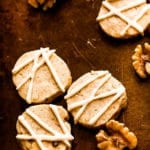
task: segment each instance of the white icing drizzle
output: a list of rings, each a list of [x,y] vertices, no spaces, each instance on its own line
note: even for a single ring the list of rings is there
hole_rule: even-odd
[[[42,52],[43,48],[41,48],[42,55],[45,60],[45,61],[51,72],[55,80],[62,92],[65,92],[65,88],[64,87],[60,80],[60,79],[52,65],[50,61],[49,62],[49,58],[48,58],[46,53],[43,51]]]
[[[91,97],[84,100],[77,102],[76,102],[72,104],[70,104],[70,106],[68,108],[69,112],[70,111],[78,107],[86,105],[95,100],[104,98],[115,94],[118,92],[118,89],[113,89],[113,90],[102,93],[96,96],[89,96]]]
[[[12,71],[13,74],[15,74],[28,64],[33,61],[33,66],[31,72],[27,77],[23,79],[17,87],[16,89],[18,90],[19,89],[29,80],[30,80],[30,82],[27,93],[26,99],[29,104],[32,103],[32,93],[33,83],[36,72],[38,69],[39,68],[45,63],[46,63],[53,76],[56,83],[62,92],[65,92],[65,89],[59,78],[59,77],[56,72],[50,61],[49,57],[54,53],[55,53],[55,50],[49,50],[49,48],[41,48],[40,50],[36,51],[36,52],[34,56],[34,57],[29,58],[28,60],[21,64],[15,67]],[[40,61],[38,61],[38,60],[41,55],[43,59]]]
[[[39,140],[40,139],[42,141],[59,141],[70,140],[73,139],[69,137],[71,136],[65,135],[60,135],[62,134],[56,135],[52,135],[54,136],[41,134],[40,135],[36,135],[36,138],[37,136]],[[37,139],[33,136],[27,135],[17,135],[16,138],[22,140],[35,140]]]
[[[54,105],[50,104],[50,107],[55,115],[64,133],[70,134],[63,121],[61,117],[60,116],[59,111],[58,113],[58,108]]]
[[[70,135],[70,133],[66,127],[63,121],[60,116],[59,111],[58,113],[58,108],[54,105],[50,104],[50,107],[55,115],[64,133],[64,134],[69,135]],[[67,145],[70,147],[71,147],[70,143],[68,141]]]
[[[25,78],[23,79],[21,83],[17,86],[17,90],[21,88],[31,77],[32,74],[30,74]],[[26,62],[28,62],[27,60],[25,63],[22,64],[18,66],[13,69],[14,74],[18,72],[20,70],[28,64]],[[43,60],[38,63],[40,64],[37,64],[36,69],[37,69],[42,66],[45,62],[44,60]],[[48,51],[50,52],[47,54],[49,58],[52,54],[53,52],[54,54],[55,50],[50,50],[52,51]],[[40,56],[39,53],[37,53],[34,55],[34,59],[38,59],[37,58],[35,58]],[[30,62],[33,61],[33,57],[32,60]]]
[[[29,64],[29,63],[33,61],[34,57],[34,55],[32,56],[23,62],[23,63],[16,66],[15,67],[14,69],[13,67],[12,73],[15,74],[19,71],[24,67]],[[39,50],[37,50],[33,52],[35,53],[35,54],[40,56],[41,55],[41,51]],[[49,48],[45,48],[44,50],[45,52],[49,51]],[[57,50],[51,50],[50,53],[51,55],[51,52],[55,52]]]
[[[121,88],[117,89],[117,94],[109,101],[108,102],[105,106],[100,109],[98,113],[89,120],[89,124],[92,125],[96,123],[96,122],[103,114],[117,99],[119,99],[120,96],[124,93],[125,89],[123,87],[119,87]]]
[[[36,141],[41,150],[45,150],[45,149],[40,139],[39,140],[39,136],[38,138],[37,136],[28,123],[23,116],[19,116],[18,120],[22,123],[22,124],[34,138],[35,140],[36,138]]]
[[[83,100],[69,104],[68,106],[68,110],[71,111],[77,108],[79,108],[77,113],[75,114],[74,118],[74,122],[77,123],[81,116],[84,112],[87,106],[92,102],[96,100],[100,100],[107,97],[112,96],[113,96],[109,102],[102,108],[101,108],[95,116],[94,115],[90,121],[89,119],[89,124],[91,125],[95,123],[108,108],[121,96],[125,90],[123,86],[120,86],[119,88],[111,90],[112,91],[108,91],[98,94],[100,95],[96,95],[97,91],[111,78],[111,74],[109,73],[107,74],[99,81],[98,81],[99,83],[97,87],[93,89],[93,90],[90,96],[87,98]],[[80,88],[78,92],[81,90]],[[88,84],[87,80],[86,83]]]
[[[119,12],[125,11],[129,9],[140,5],[145,3],[145,0],[139,0],[141,1],[137,1],[137,3],[133,2],[127,5],[120,7],[122,8],[117,8],[117,11],[121,11]],[[98,21],[99,21],[112,16],[115,14],[113,13],[115,12],[111,11],[105,14],[101,15],[100,15],[95,19]],[[105,1],[106,1],[107,0],[105,0]],[[118,0],[116,0],[116,1],[117,1]]]
[[[116,8],[111,5],[112,4],[108,2],[110,1],[104,1],[102,2],[103,6],[110,10],[110,12],[106,14],[102,15],[99,14],[97,18],[97,21],[99,21],[109,17],[113,15],[115,15],[119,17],[127,23],[127,25],[123,31],[122,30],[121,35],[124,35],[131,25],[134,29],[135,29],[140,33],[143,35],[144,29],[141,25],[136,22],[145,14],[148,9],[150,9],[147,3],[147,6],[146,4],[143,10],[141,10],[141,12],[136,16],[134,20],[132,20],[125,16],[122,12],[123,11],[127,10],[131,8],[133,8],[140,5],[144,4],[147,2],[144,0],[138,0],[140,1],[132,2],[132,3],[127,5],[120,8]]]
[[[37,68],[38,62],[38,58],[39,57],[35,56],[33,67],[31,72],[32,72],[30,76],[30,81],[28,90],[27,94],[26,99],[28,103],[31,103],[32,91],[33,87],[33,83],[35,76],[35,75]]]
[[[67,99],[73,96],[86,86],[98,78],[99,78],[109,73],[107,72],[109,71],[100,71],[98,72],[97,73],[97,74],[93,76],[89,79],[87,80],[79,86],[76,87],[78,88],[74,88],[74,89],[70,91],[68,89],[68,92],[66,96],[65,95],[65,99]],[[94,71],[91,71],[92,74]]]
[[[50,126],[46,126],[48,125],[46,124],[37,116],[28,109],[27,108],[26,113],[31,117],[33,117],[31,118],[38,122],[40,126],[41,126],[49,132],[53,134],[53,135],[57,135],[57,137],[62,136],[62,134],[59,134],[54,128],[53,130]],[[63,142],[67,145],[71,144],[66,140]],[[73,138],[69,133],[68,135],[70,138],[71,141]]]
[[[80,104],[80,106],[82,106],[77,113],[74,118],[74,122],[77,123],[78,119],[79,119],[86,108],[90,102],[95,100],[99,98],[96,96],[95,97],[96,93],[101,86],[108,80],[109,80],[109,79],[111,76],[110,72],[109,74],[104,77],[100,82],[96,88],[94,89],[93,90],[89,98],[83,101],[85,102],[81,103],[75,104],[76,103],[73,104],[74,106],[73,106],[68,107],[68,110],[75,108],[73,107],[79,107],[78,104]],[[75,105],[78,105],[76,106]]]
[[[150,9],[150,5],[147,4],[148,7],[144,7],[140,12],[134,19],[136,22],[141,18],[142,18],[145,13]],[[121,33],[121,35],[124,35],[129,28],[130,26],[130,25],[129,23]],[[144,30],[143,28],[143,31],[142,33],[141,31],[141,34],[145,34],[143,33],[144,32]]]
[[[45,130],[52,134],[53,135],[36,134],[35,133],[23,116],[19,116],[18,120],[19,120],[22,125],[26,128],[31,135],[23,134],[19,134],[15,137],[18,139],[23,140],[35,140],[40,148],[41,150],[45,150],[45,146],[44,148],[42,141],[61,141],[67,145],[69,147],[71,146],[69,142],[69,141],[74,139],[73,137],[67,129],[64,123],[59,115],[59,113],[56,107],[56,106],[51,105],[50,107],[52,110],[53,112],[53,108],[55,112],[54,115],[55,115],[62,130],[63,131],[65,130],[64,134],[57,131],[49,126],[44,122],[36,115],[31,111],[28,108],[26,111],[27,115],[31,117],[35,121]]]

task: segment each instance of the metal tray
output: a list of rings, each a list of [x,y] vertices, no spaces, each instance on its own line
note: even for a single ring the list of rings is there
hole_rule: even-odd
[[[43,47],[56,48],[56,53],[63,58],[71,69],[73,80],[75,80],[83,74],[91,70],[108,70],[118,79],[124,84],[127,90],[128,100],[128,108],[122,112],[118,120],[122,121],[133,131],[134,131],[138,138],[138,145],[137,150],[148,150],[150,146],[150,80],[142,80],[138,78],[133,69],[131,58],[133,51],[137,44],[142,44],[145,42],[150,42],[150,31],[147,32],[144,37],[138,37],[133,39],[123,40],[117,40],[107,36],[100,28],[95,19],[98,13],[101,2],[100,0],[58,0],[54,8],[44,13],[41,9],[36,9],[32,8],[27,4],[27,0],[6,0],[4,1],[0,1],[0,145],[2,150],[18,150],[20,149],[16,140],[16,130],[15,126],[18,115],[22,113],[28,106],[18,95],[12,82],[11,76],[11,71],[18,57],[22,55],[25,52]],[[87,150],[96,150],[96,144],[95,135],[98,130],[91,130],[72,123],[72,132],[75,137],[72,150],[82,150],[83,148]],[[54,101],[55,104],[66,105],[62,95]]]

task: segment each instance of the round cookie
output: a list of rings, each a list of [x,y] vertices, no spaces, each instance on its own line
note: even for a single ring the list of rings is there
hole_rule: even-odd
[[[67,121],[69,117],[68,112],[61,106],[41,104],[42,105],[37,105],[27,108],[23,114],[19,116],[16,125],[17,132],[17,136],[16,137],[20,144],[23,150],[64,150],[71,149],[71,143],[69,143],[73,140],[73,136],[71,134],[71,129],[70,125]]]
[[[49,50],[49,48],[42,48],[39,50],[31,51],[24,54],[18,59],[12,71],[12,78],[17,90],[18,90],[19,95],[29,104],[34,103],[38,103],[51,102],[55,98],[65,92],[66,90],[70,85],[72,81],[72,79],[70,71],[67,65],[59,56],[55,54],[55,50]]]
[[[119,38],[124,39],[132,37],[139,35],[139,34],[144,35],[144,31],[148,28],[148,26],[150,23],[150,4],[147,4],[145,0],[103,0],[102,3],[98,16],[96,19],[104,32],[105,32],[109,35],[115,38]]]
[[[99,127],[103,125],[109,120],[112,118],[115,118],[122,108],[126,107],[127,103],[127,99],[126,92],[124,86],[107,71],[92,71],[83,75],[78,79],[74,82],[72,84],[68,90],[67,94],[65,98],[67,102],[67,108],[69,112],[71,112],[72,115],[74,119],[74,122],[77,123],[82,124],[82,125],[87,127],[94,128]]]

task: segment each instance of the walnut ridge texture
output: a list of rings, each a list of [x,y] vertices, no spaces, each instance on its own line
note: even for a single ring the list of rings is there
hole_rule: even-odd
[[[106,123],[106,127],[108,131],[106,133],[104,130],[100,130],[96,136],[97,141],[98,143],[97,147],[101,150],[123,150],[125,148],[134,149],[136,147],[137,143],[137,139],[134,133],[129,131],[129,130],[124,124],[114,120],[110,120],[110,121]]]
[[[147,78],[150,73],[150,44],[146,43],[144,43],[144,47],[141,46],[143,45],[137,45],[136,49],[135,47],[135,52],[132,57],[133,62],[132,64],[137,74],[142,78]]]

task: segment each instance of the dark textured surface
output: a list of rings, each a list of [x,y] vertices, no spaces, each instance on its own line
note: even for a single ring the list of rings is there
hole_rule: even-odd
[[[145,41],[150,42],[150,34],[148,33],[143,37],[139,37],[131,40],[121,41],[113,39],[105,35],[101,30],[95,20],[99,10],[100,2],[99,0],[59,0],[55,7],[47,12],[43,12],[39,9],[34,9],[27,5],[26,0],[1,0],[0,3],[0,147],[1,150],[18,150],[20,149],[15,138],[16,132],[15,127],[17,116],[23,112],[28,106],[18,95],[12,83],[11,76],[11,70],[15,62],[20,55],[27,51],[47,46],[57,49],[57,54],[61,56],[68,64],[72,72],[73,80],[77,79],[81,75],[91,70],[107,69],[124,84],[127,90],[128,98],[128,107],[120,116],[119,120],[124,122],[132,131],[134,131],[138,138],[138,145],[137,150],[148,150],[150,146],[150,80],[142,80],[137,77],[131,65],[131,56],[136,45],[140,43],[144,43]],[[82,127],[73,125],[72,131],[75,138],[73,145],[73,150],[95,150],[96,148],[96,142],[94,136],[96,132]],[[54,103],[65,105],[63,97],[59,97]]]

